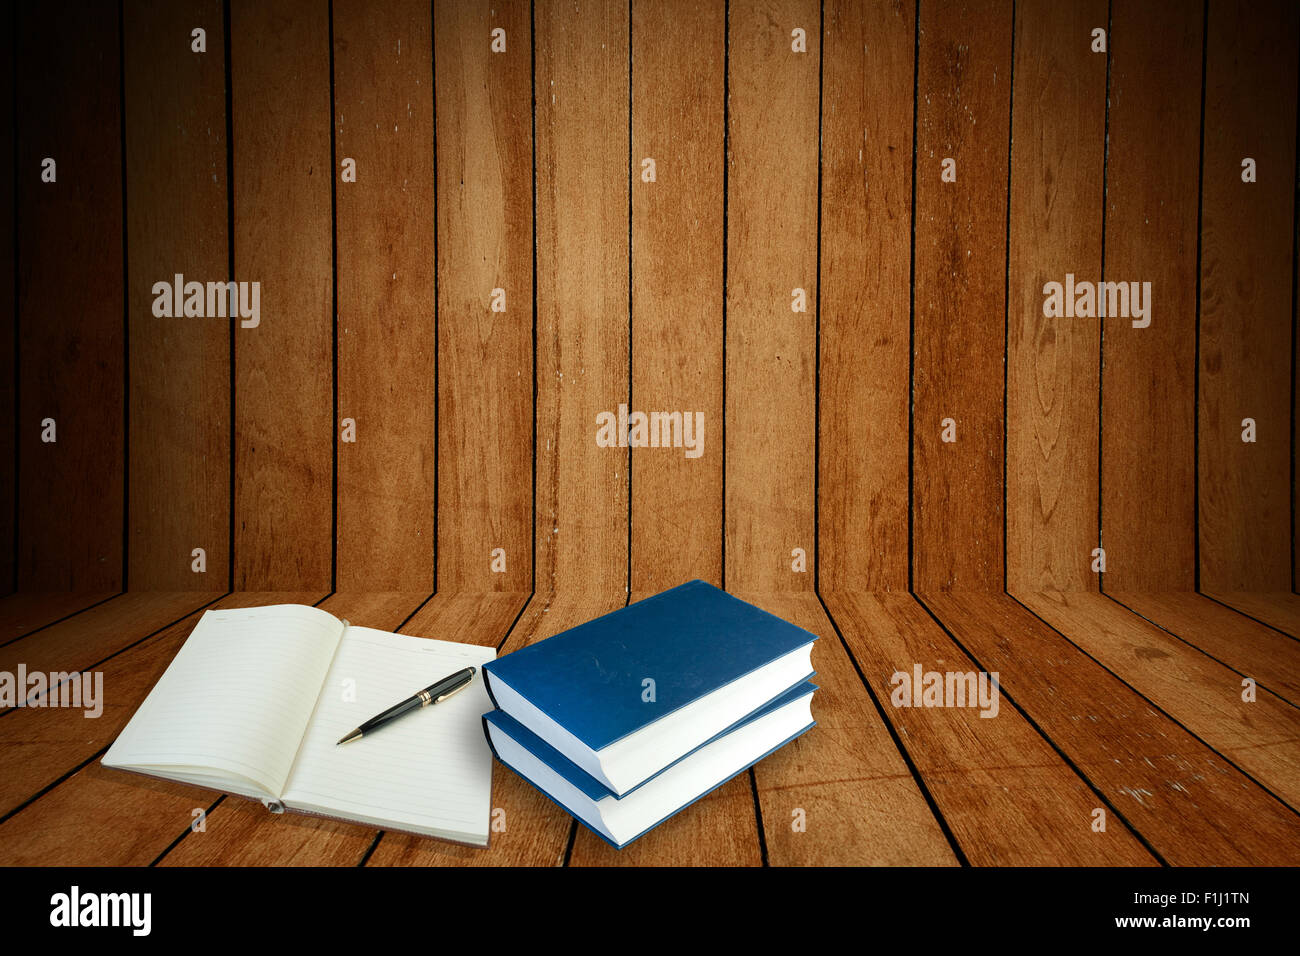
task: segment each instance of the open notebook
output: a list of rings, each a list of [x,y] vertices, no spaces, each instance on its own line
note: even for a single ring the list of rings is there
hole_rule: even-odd
[[[161,678],[102,760],[108,766],[215,788],[262,800],[268,807],[314,813],[476,845],[488,845],[492,757],[482,732],[481,715],[492,707],[480,677],[449,699],[395,720],[363,738],[338,747],[335,742],[360,723],[450,673],[495,659],[493,648],[394,634],[348,624],[320,609],[301,605],[207,611]]]

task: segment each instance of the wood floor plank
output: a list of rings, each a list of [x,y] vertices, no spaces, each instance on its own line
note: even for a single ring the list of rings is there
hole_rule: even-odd
[[[1233,608],[1293,637],[1300,637],[1300,596],[1288,591],[1268,592],[1237,592],[1216,591],[1207,589],[1203,593],[1214,600]]]
[[[496,762],[493,768],[493,811],[504,824],[504,830],[493,830],[488,851],[397,833],[385,833],[366,865],[444,866],[449,865],[493,866],[533,865],[562,866],[572,829],[576,824],[571,817],[512,771]],[[612,597],[604,599],[571,595],[552,601],[533,597],[499,652],[507,653],[625,605],[624,599]]]
[[[1164,860],[1173,865],[1293,865],[1300,861],[1300,816],[1174,721],[1010,596],[969,592],[927,594],[921,599],[986,671],[999,671],[1001,688]],[[1107,833],[1117,822],[1108,810]],[[1093,626],[1080,618],[1076,632]]]
[[[21,663],[30,671],[74,671],[87,669],[154,631],[167,627],[221,597],[221,592],[180,591],[176,592],[129,592],[0,648],[0,670],[12,671]]]
[[[10,819],[0,823],[0,861],[7,866],[147,866],[198,817],[195,811],[206,812],[221,796],[217,792],[133,774],[133,780],[125,781],[123,772],[104,767],[96,760]]]
[[[924,672],[973,672],[981,670],[909,594],[838,592],[824,596],[829,610],[946,821],[971,865],[1157,865],[1157,861],[1121,821],[1115,821],[1102,833],[1093,832],[1093,810],[1101,804],[1091,787],[1006,699],[999,699],[996,711],[982,711],[978,699],[962,707],[903,707],[893,704],[894,674],[901,672],[911,684],[915,665]]]
[[[241,866],[280,865],[357,865],[374,841],[377,831],[367,826],[300,814],[271,814],[257,802],[229,797],[207,815],[203,831],[183,831],[183,837],[158,863],[170,866],[214,865]],[[396,629],[430,598],[419,592],[335,593],[318,604],[322,609],[356,625],[390,631]]]
[[[41,711],[19,709],[0,718],[0,862],[95,865],[150,862],[190,825],[192,808],[211,804],[206,791],[196,797],[198,790],[103,767],[98,760],[160,677],[200,618],[198,612],[109,660],[100,668],[104,675],[104,704],[102,716],[90,720],[79,711],[64,709]],[[280,603],[316,603],[323,593],[244,592],[223,598],[219,606],[241,607]],[[96,813],[95,807],[114,806],[111,814]],[[30,799],[57,782],[57,786],[29,804]],[[161,810],[155,802],[161,793],[167,800]],[[66,774],[84,764],[81,769],[59,782]],[[167,818],[174,821],[170,830],[163,823]]]
[[[1300,705],[1300,642],[1199,594],[1183,592],[1107,592],[1107,596],[1240,673],[1251,677],[1293,704]]]
[[[0,646],[8,643],[65,618],[102,603],[116,596],[116,592],[17,592],[0,598]]]
[[[1144,696],[1293,807],[1300,807],[1300,750],[1294,743],[1300,736],[1300,710],[1261,687],[1254,703],[1242,701],[1242,677],[1100,594],[1074,593],[1016,595],[1025,605]]]
[[[770,865],[956,865],[956,856],[895,745],[815,594],[736,592],[738,596],[820,636],[812,655],[818,689],[813,700],[813,714],[818,726],[756,765],[753,771]],[[795,829],[802,819],[805,829]]]

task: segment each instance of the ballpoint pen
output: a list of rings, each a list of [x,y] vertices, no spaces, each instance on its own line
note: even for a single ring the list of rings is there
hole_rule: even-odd
[[[476,671],[476,667],[470,666],[441,679],[406,699],[364,722],[340,739],[336,745],[344,743],[360,737],[412,710],[439,703],[468,686],[472,681]]]

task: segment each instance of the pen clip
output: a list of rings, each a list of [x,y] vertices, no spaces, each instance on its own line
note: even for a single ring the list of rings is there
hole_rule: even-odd
[[[440,695],[435,699],[434,703],[440,703],[452,696],[466,689],[472,682],[472,677],[458,687],[452,690]]]

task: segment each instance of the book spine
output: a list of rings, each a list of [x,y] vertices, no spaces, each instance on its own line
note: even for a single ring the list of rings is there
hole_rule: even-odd
[[[501,759],[493,743],[489,725],[486,714],[481,718],[484,734],[494,758],[500,762]]]

